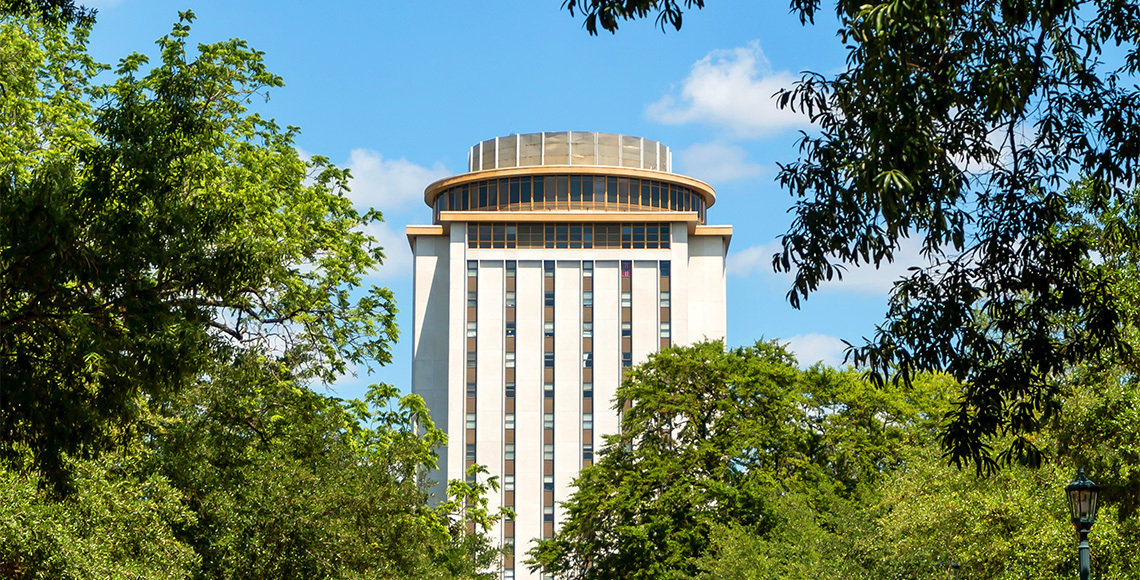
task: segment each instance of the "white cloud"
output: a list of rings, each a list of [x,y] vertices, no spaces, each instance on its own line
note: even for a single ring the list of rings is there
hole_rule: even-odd
[[[804,127],[810,125],[807,116],[777,107],[774,94],[781,89],[790,88],[797,79],[788,71],[773,71],[758,42],[753,40],[747,46],[711,52],[692,66],[689,75],[682,83],[679,95],[668,94],[647,107],[647,114],[651,119],[668,124],[679,124],[701,122],[724,127],[738,137],[760,137],[797,127]]]
[[[805,367],[820,362],[831,367],[843,367],[843,362],[845,345],[839,338],[828,335],[810,333],[793,336],[787,339],[786,345],[796,356],[800,364]]]
[[[373,207],[383,212],[398,211],[410,203],[423,204],[423,192],[427,185],[450,174],[442,164],[438,162],[430,168],[418,165],[403,158],[394,160],[385,158],[379,153],[373,150],[357,148],[351,151],[348,166],[353,176],[350,183],[351,191],[347,196],[359,207]],[[422,209],[428,210],[425,204]]]
[[[385,256],[382,266],[369,278],[373,281],[389,281],[404,277],[410,277],[412,271],[413,259],[408,241],[405,235],[403,225],[398,224],[394,225],[386,222],[368,224],[364,231],[376,238],[377,242],[383,249]]]
[[[703,180],[712,183],[723,182],[758,177],[767,172],[767,168],[760,164],[748,161],[746,152],[741,146],[713,143],[695,144],[676,153],[680,173],[690,175],[700,175]]]
[[[767,244],[749,247],[728,256],[726,266],[728,275],[743,277],[748,277],[755,273],[759,273],[763,276],[784,278],[787,276],[774,273],[772,267],[772,255],[781,249],[779,241],[773,241]]]
[[[819,292],[849,292],[868,295],[886,296],[893,287],[894,282],[907,275],[907,269],[913,266],[929,266],[930,262],[920,254],[921,242],[915,238],[905,238],[900,241],[901,247],[895,251],[893,262],[881,264],[879,268],[865,264],[857,268],[849,266],[842,273],[842,278],[822,282]],[[778,240],[765,244],[746,248],[729,256],[727,260],[727,274],[743,277],[749,277],[755,274],[777,285],[790,286],[794,274],[785,272],[777,273],[771,268],[772,255],[782,249]]]

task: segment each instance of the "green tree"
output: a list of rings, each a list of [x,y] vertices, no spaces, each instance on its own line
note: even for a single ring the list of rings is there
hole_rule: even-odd
[[[458,500],[432,509],[428,503],[428,484],[422,475],[436,466],[436,449],[447,437],[434,426],[421,398],[413,394],[397,400],[395,387],[373,386],[366,401],[343,401],[316,393],[296,383],[284,368],[245,354],[210,380],[186,391],[151,422],[143,471],[162,474],[179,490],[194,516],[192,522],[177,528],[177,536],[202,559],[196,578],[226,580],[249,578],[489,578],[487,566],[498,553],[484,534],[497,519],[497,514],[484,514],[483,524],[468,531]],[[472,489],[464,498],[478,503],[487,489]]]
[[[869,485],[898,464],[908,444],[931,439],[931,431],[957,384],[943,380],[915,380],[921,386],[908,392],[877,390],[854,374],[818,367],[801,372],[785,349],[769,342],[725,351],[723,342],[707,342],[688,347],[675,347],[656,354],[629,373],[617,393],[615,409],[622,409],[622,433],[607,437],[598,463],[583,470],[575,483],[578,489],[565,505],[567,516],[558,533],[529,552],[532,568],[572,578],[693,578],[727,573],[720,554],[751,552],[773,573],[790,574],[794,568],[776,561],[780,543],[797,538],[805,555],[826,553],[817,551],[840,543],[833,535]],[[772,545],[764,552],[736,541],[752,535]]]
[[[9,580],[124,578],[147,580],[189,580],[200,559],[190,547],[178,541],[174,530],[194,522],[194,514],[183,504],[181,495],[161,476],[140,474],[121,455],[93,461],[68,460],[79,491],[62,500],[53,497],[40,486],[37,474],[21,473],[0,462],[0,576]]]
[[[1118,292],[1128,272],[1098,258],[1107,250],[1098,241],[1128,248],[1136,265],[1138,194],[1134,190],[1140,168],[1140,88],[1131,81],[1140,69],[1140,11],[1132,0],[888,0],[872,2],[837,0],[838,36],[848,55],[845,71],[832,75],[810,73],[778,95],[778,105],[807,113],[817,128],[799,139],[800,160],[781,165],[778,181],[796,197],[792,222],[773,267],[795,273],[789,299],[793,307],[850,265],[889,263],[907,238],[915,238],[933,266],[917,268],[893,290],[886,320],[869,341],[848,351],[878,379],[894,376],[906,381],[920,371],[945,371],[969,386],[945,430],[944,446],[952,461],[991,471],[1003,461],[1042,459],[1032,436],[1059,406],[1051,378],[1104,354],[1122,360],[1136,355],[1126,336],[1136,306],[1134,296]],[[703,7],[703,0],[569,0],[563,6],[584,16],[587,29],[616,31],[620,22],[657,13],[659,25],[681,28],[683,10]],[[1083,216],[1100,215],[1115,205],[1130,228],[1092,231],[1067,227]],[[792,0],[791,7],[803,23],[814,22],[819,0]],[[1069,179],[1086,176],[1081,188],[1069,188]]]
[[[378,266],[383,254],[361,227],[381,217],[377,212],[359,214],[344,195],[348,174],[319,157],[302,161],[292,143],[298,131],[247,111],[247,106],[283,81],[265,69],[260,54],[237,40],[189,47],[190,12],[159,43],[162,61],[143,72],[149,59],[137,53],[122,59],[110,84],[94,85],[94,76],[107,68],[86,55],[87,22],[71,28],[41,26],[36,19],[3,17],[0,28],[0,244],[0,457],[12,460],[29,453],[46,480],[63,490],[68,479],[65,456],[92,457],[127,435],[144,408],[188,388],[233,354],[247,351],[271,355],[300,380],[331,381],[355,364],[387,363],[389,345],[397,336],[391,292],[378,287],[358,298],[362,275]]]
[[[1052,461],[1036,469],[1015,465],[987,478],[959,470],[939,460],[936,446],[913,448],[907,459],[907,467],[883,483],[878,499],[865,507],[859,524],[848,531],[855,538],[850,557],[860,563],[861,578],[934,578],[951,558],[961,564],[961,579],[1024,580],[1028,579],[1061,580],[1077,576],[1076,536],[1070,523],[1063,488],[1077,473],[1069,461]],[[1134,553],[1140,537],[1135,520],[1120,520],[1120,502],[1104,504],[1090,538],[1097,578],[1120,580],[1134,579],[1140,569]]]
[[[376,579],[491,578],[501,552],[486,534],[503,514],[488,511],[486,496],[498,482],[451,483],[451,499],[430,507],[425,474],[434,468],[446,436],[435,428],[420,396],[399,399],[391,386],[373,386],[365,401],[344,401],[311,389],[339,377],[355,364],[385,364],[396,333],[392,295],[385,289],[360,290],[362,276],[384,257],[362,226],[381,217],[374,210],[360,215],[343,195],[348,174],[319,158],[303,162],[292,145],[296,131],[246,111],[253,98],[282,83],[262,66],[261,55],[238,40],[189,48],[190,12],[160,44],[162,62],[150,68],[145,56],[134,54],[121,61],[110,84],[94,85],[94,76],[107,68],[88,57],[84,44],[90,24],[41,26],[35,16],[15,18],[6,13],[0,25],[0,157],[2,302],[0,320],[0,575],[17,578]]]

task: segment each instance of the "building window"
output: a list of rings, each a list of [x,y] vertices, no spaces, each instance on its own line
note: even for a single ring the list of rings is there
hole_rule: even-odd
[[[514,337],[516,334],[516,322],[506,322],[505,333],[506,337]]]
[[[507,554],[514,554],[514,537],[505,537],[503,545],[504,549]]]
[[[506,307],[510,307],[512,308],[516,306],[516,295],[515,291],[506,291]]]
[[[466,429],[476,429],[476,415],[473,413],[467,413],[465,417]]]
[[[545,522],[553,522],[554,518],[553,514],[554,506],[544,506],[543,511],[543,518]],[[550,486],[548,489],[546,486],[545,478],[548,477],[552,478],[552,476],[544,476],[544,489],[551,491],[553,490],[553,481],[551,480]]]
[[[622,352],[622,367],[632,367],[632,354],[628,352]]]
[[[544,305],[547,307],[554,307],[554,291],[546,291],[544,294]]]
[[[504,580],[515,580],[515,570],[511,568],[506,568],[508,569],[504,569]]]
[[[586,321],[588,322],[583,322],[582,333],[583,338],[592,338],[593,328],[593,321]]]
[[[503,475],[503,491],[515,491],[515,477],[513,474]]]
[[[670,307],[670,291],[662,291],[660,294],[660,307],[665,308]]]
[[[593,387],[592,383],[582,383],[582,394],[583,398],[593,398]]]
[[[516,356],[516,352],[505,352],[505,368],[515,368]]]
[[[592,368],[592,353],[583,353],[583,368]]]
[[[507,398],[515,398],[515,382],[506,382],[504,390],[504,396]]]
[[[582,273],[583,277],[588,277],[586,278],[592,277],[593,273],[593,261],[584,261],[582,264]]]
[[[544,355],[544,367],[549,368],[554,368],[554,352],[545,352]]]
[[[621,273],[622,277],[631,277],[632,267],[632,262],[627,260],[623,260],[625,261],[621,261]]]
[[[549,382],[544,384],[544,398],[554,398],[554,384]]]
[[[465,459],[473,462],[476,458],[476,451],[474,443],[467,443],[465,446]]]
[[[472,290],[471,290],[467,292],[467,304],[468,308],[473,308],[477,307],[477,292]]]
[[[664,260],[660,262],[660,277],[669,277],[671,274],[671,264],[669,260]]]
[[[543,262],[544,274],[545,277],[554,277],[554,261],[548,260]]]
[[[582,429],[587,430],[593,430],[593,413],[584,413],[582,416]]]
[[[620,306],[624,308],[631,307],[631,293],[627,291],[623,291],[621,294],[621,301]]]
[[[543,448],[544,460],[552,461],[554,458],[554,444],[544,444]]]
[[[468,321],[466,324],[466,334],[467,338],[473,338],[477,336],[477,321]]]
[[[631,322],[621,322],[621,337],[631,337]]]
[[[467,368],[476,368],[476,353],[472,351],[466,353],[466,364]]]
[[[475,398],[477,390],[475,382],[466,382],[466,398]]]
[[[504,460],[511,461],[515,460],[515,446],[512,442],[504,445]]]
[[[553,413],[544,413],[543,420],[543,427],[546,431],[554,428],[554,417]]]
[[[593,461],[593,444],[583,444],[583,460],[588,461]]]
[[[666,321],[667,322],[661,322],[660,327],[660,338],[670,338],[670,322]]]
[[[554,479],[553,475],[543,475],[543,487],[544,491],[554,491]],[[544,506],[544,513],[553,513],[553,506]]]
[[[546,321],[548,322],[544,322],[544,337],[554,337],[554,322],[550,321]]]
[[[507,277],[514,277],[516,274],[516,261],[512,260],[505,261],[505,271]]]
[[[593,306],[593,295],[592,291],[583,291],[583,306],[588,308]]]
[[[504,421],[504,429],[511,430],[515,429],[515,414],[511,413],[506,413]]]
[[[477,277],[477,261],[473,260],[469,260],[467,263],[467,277]]]

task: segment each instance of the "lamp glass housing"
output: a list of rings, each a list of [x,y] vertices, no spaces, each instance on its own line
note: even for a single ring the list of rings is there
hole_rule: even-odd
[[[1098,500],[1099,486],[1085,477],[1082,469],[1077,478],[1064,488],[1067,495],[1072,524],[1079,530],[1090,528],[1095,521],[1098,507]]]

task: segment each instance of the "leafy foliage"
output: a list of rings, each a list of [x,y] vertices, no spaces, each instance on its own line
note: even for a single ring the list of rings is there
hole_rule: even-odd
[[[876,2],[837,0],[838,35],[848,54],[846,70],[831,76],[811,72],[777,96],[778,105],[808,114],[817,128],[801,137],[799,160],[781,165],[778,181],[796,197],[793,221],[772,264],[795,275],[787,298],[794,307],[849,266],[886,263],[912,237],[932,265],[917,268],[893,290],[886,319],[872,338],[848,351],[854,361],[869,368],[877,381],[892,377],[907,382],[922,371],[945,371],[968,386],[944,433],[944,448],[951,461],[987,472],[1014,461],[1039,464],[1043,453],[1032,437],[1059,407],[1052,379],[1082,364],[1104,358],[1131,359],[1137,355],[1129,339],[1137,307],[1133,290],[1140,239],[1140,192],[1134,191],[1140,170],[1140,89],[1133,81],[1140,68],[1140,8],[1131,0],[888,0]],[[657,10],[659,22],[681,27],[681,4],[672,0],[570,0],[564,7],[585,13],[587,30],[617,30],[619,20],[641,18]],[[819,0],[792,0],[791,7],[803,23],[814,22]]]
[[[85,29],[44,28],[29,20],[5,21],[0,29],[6,53],[3,83],[0,173],[3,298],[0,308],[0,381],[0,455],[32,452],[38,469],[55,485],[66,488],[65,454],[92,456],[112,444],[113,435],[138,417],[147,400],[160,399],[185,389],[234,349],[273,352],[299,377],[330,381],[356,363],[388,362],[388,344],[397,337],[391,292],[378,287],[362,298],[352,298],[364,273],[379,265],[382,254],[360,227],[381,217],[375,211],[360,215],[342,194],[348,174],[319,158],[301,160],[292,144],[297,128],[284,128],[245,109],[254,97],[283,82],[264,68],[259,54],[237,39],[188,49],[190,13],[183,13],[183,22],[159,42],[163,62],[139,76],[148,58],[137,53],[122,60],[110,85],[92,86],[92,77],[104,68],[84,53]]]
[[[947,404],[948,389],[957,385],[943,381],[917,381],[924,387],[908,393],[877,391],[852,373],[820,368],[800,372],[788,352],[770,342],[726,352],[722,342],[707,342],[688,347],[676,347],[651,356],[648,362],[632,370],[618,391],[615,409],[623,409],[621,434],[607,437],[598,463],[583,470],[576,482],[578,490],[566,505],[567,517],[558,533],[529,552],[532,568],[572,578],[692,578],[725,573],[720,550],[739,549],[735,540],[752,535],[772,542],[796,536],[807,551],[829,544],[827,530],[876,479],[896,464],[910,442],[923,441]],[[790,573],[787,566],[766,560],[761,569]],[[800,509],[805,513],[789,517],[786,513]]]
[[[343,195],[349,174],[319,157],[302,161],[292,143],[297,132],[246,110],[266,90],[283,84],[241,40],[189,47],[189,12],[159,44],[162,61],[153,66],[139,53],[123,58],[109,84],[95,85],[95,75],[108,70],[86,54],[87,21],[70,28],[4,12],[0,27],[0,273],[0,575],[14,578],[281,579],[491,578],[501,551],[486,536],[501,515],[486,509],[487,484],[452,486],[459,497],[429,505],[429,473],[445,440],[417,395],[397,400],[393,386],[372,386],[366,401],[344,401],[312,390],[359,365],[386,364],[397,333],[392,295],[386,288],[361,289],[363,276],[381,263],[383,253],[363,231],[380,213],[358,213]]]
[[[162,477],[123,473],[133,467],[120,461],[82,461],[72,465],[79,491],[61,502],[53,498],[39,486],[37,476],[19,473],[0,462],[0,576],[13,580],[48,578],[71,580],[94,578],[136,578],[150,580],[181,580],[190,578],[199,558],[189,547],[176,540],[174,528],[192,523],[194,515],[182,505],[180,495]]]

